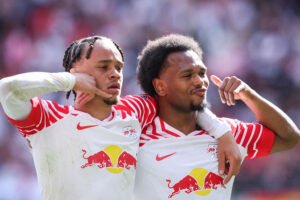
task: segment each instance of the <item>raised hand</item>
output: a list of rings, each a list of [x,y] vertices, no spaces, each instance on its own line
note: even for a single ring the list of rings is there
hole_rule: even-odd
[[[76,71],[75,69],[71,69],[71,71],[70,71],[76,78],[76,82],[73,88],[77,93],[76,102],[76,104],[83,105],[85,104],[95,97],[95,95],[97,95],[103,98],[108,98],[112,97],[112,95],[105,92],[96,87],[96,81],[94,77],[89,75],[85,73],[81,73]]]
[[[211,75],[210,79],[218,88],[219,93],[221,100],[223,104],[227,104],[229,106],[235,105],[235,101],[243,98],[245,94],[251,90],[249,86],[241,80],[238,78],[234,76],[229,77],[225,77],[223,81],[218,77],[214,75]]]

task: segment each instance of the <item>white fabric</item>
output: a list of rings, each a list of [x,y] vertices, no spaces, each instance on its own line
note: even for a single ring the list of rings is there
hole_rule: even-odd
[[[208,109],[207,108],[203,108],[205,109],[201,112],[198,112],[197,117],[197,123],[205,130],[209,132],[209,135],[213,136],[214,138],[218,139],[230,131],[230,127],[224,122],[220,120],[219,119],[217,116]]]
[[[41,119],[41,124],[30,126],[31,120],[24,122],[22,132],[24,134],[29,133],[26,137],[29,141],[32,147],[32,153],[40,187],[42,191],[42,200],[97,200],[102,199],[117,200],[126,200],[132,198],[135,174],[136,156],[138,148],[138,144],[141,128],[139,122],[135,116],[126,115],[125,118],[121,111],[114,109],[112,115],[103,121],[94,118],[86,113],[75,110],[73,107],[67,107],[57,106],[50,101],[40,100],[35,98],[32,103],[36,105],[34,110],[35,116],[29,116],[32,118]],[[19,122],[15,122],[17,126]]]
[[[68,91],[72,89],[76,81],[76,77],[70,73],[66,72],[55,73],[37,72],[31,72],[29,73],[25,73],[5,78],[2,79],[0,83],[0,100],[2,105],[5,112],[9,117],[17,120],[21,120],[27,117],[31,110],[30,98],[51,92],[62,91]]]
[[[147,128],[142,131],[140,146],[138,157],[135,191],[135,200],[164,200],[168,199],[175,200],[229,200],[231,196],[233,178],[224,188],[221,183],[224,179],[218,173],[217,148],[218,141],[203,130],[196,130],[186,135],[163,121],[160,117],[156,117],[152,123]],[[224,118],[221,119],[230,125],[231,129],[230,133],[232,133],[238,145],[243,158],[253,158],[267,155],[270,153],[274,139],[274,133],[260,124],[254,123],[246,123],[236,120]]]
[[[230,200],[234,178],[232,178],[229,184],[227,184],[225,189],[219,184],[209,180],[209,174],[214,173],[215,177],[220,176],[218,175],[217,148],[217,141],[210,136],[205,134],[198,136],[188,137],[170,138],[150,141],[139,149],[137,170],[135,190],[135,200],[165,200],[169,199],[174,200]],[[191,176],[189,182],[183,179],[189,176]],[[246,153],[242,147],[241,151],[244,157]],[[209,185],[211,188],[205,189],[205,185]],[[189,193],[187,193],[189,189],[193,190]],[[169,187],[167,180],[170,180]],[[170,156],[163,159],[164,156]],[[198,184],[194,184],[195,180]]]
[[[101,121],[92,117],[87,113],[76,110],[71,106],[60,105],[54,102],[32,97],[50,92],[71,90],[75,83],[75,77],[68,73],[58,73],[54,74],[37,72],[22,74],[6,78],[1,80],[0,89],[1,103],[10,121],[15,125],[30,144],[40,187],[42,191],[42,200],[49,200],[128,200],[132,199],[136,166],[136,159],[141,128],[144,127],[152,121],[155,115],[156,107],[154,100],[147,95],[137,96],[130,96],[121,100],[120,104],[114,106],[111,115],[106,119]]]

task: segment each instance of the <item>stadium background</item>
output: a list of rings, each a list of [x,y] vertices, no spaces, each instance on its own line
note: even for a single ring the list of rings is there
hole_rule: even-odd
[[[22,72],[37,71],[57,72],[62,70],[62,59],[64,50],[72,40],[94,34],[104,35],[112,38],[120,44],[125,53],[124,84],[122,95],[141,92],[136,82],[135,76],[136,58],[138,53],[148,40],[166,34],[174,32],[192,36],[200,42],[204,50],[204,59],[210,74],[216,74],[222,77],[230,75],[235,75],[240,77],[261,94],[279,106],[291,116],[300,127],[300,16],[300,2],[296,0],[275,0],[271,1],[253,0],[221,0],[217,1],[203,0],[87,0],[0,0],[0,78]],[[300,144],[295,149],[265,158],[244,162],[240,175],[236,179],[232,200],[285,199],[300,199]],[[0,200],[39,200],[39,193],[32,159],[26,142],[1,114],[0,119]],[[228,107],[221,104],[215,87],[211,85],[209,92],[209,99],[212,105],[212,109],[217,115],[231,117],[249,121],[255,118],[241,102],[236,107]],[[64,96],[61,92],[46,97],[65,103]]]

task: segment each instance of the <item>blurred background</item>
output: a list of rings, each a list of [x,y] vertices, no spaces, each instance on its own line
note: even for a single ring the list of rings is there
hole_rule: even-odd
[[[122,95],[140,93],[135,71],[137,55],[148,40],[170,33],[179,33],[191,36],[198,40],[204,50],[204,60],[210,74],[215,74],[221,77],[235,75],[242,79],[264,96],[280,107],[300,126],[300,0],[275,0],[271,1],[253,0],[142,0],[87,0],[0,0],[0,78],[24,72],[37,71],[57,72],[62,70],[62,60],[64,51],[72,40],[96,34],[107,36],[118,42],[125,52],[124,86]],[[232,200],[300,199],[300,144],[293,150],[258,159],[245,161],[241,171],[235,182]],[[32,158],[26,142],[17,131],[1,113],[0,118],[0,200],[39,200],[39,192]],[[211,85],[208,96],[213,110],[217,115],[240,119],[246,121],[255,121],[254,117],[242,103],[238,103],[235,107],[228,107],[221,104],[215,85]],[[65,102],[64,94],[58,93],[48,97],[61,103],[72,103],[72,101]]]

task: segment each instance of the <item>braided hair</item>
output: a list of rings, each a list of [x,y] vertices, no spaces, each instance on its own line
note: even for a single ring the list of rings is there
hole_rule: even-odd
[[[87,45],[88,43],[88,49],[85,58],[88,59],[90,58],[92,51],[94,47],[94,43],[98,40],[107,39],[113,42],[113,43],[120,53],[122,58],[122,61],[124,61],[124,55],[122,50],[119,45],[110,39],[106,37],[100,36],[90,36],[92,37],[88,37],[77,40],[71,43],[67,49],[65,51],[63,61],[63,68],[64,66],[66,72],[70,72],[71,68],[73,67],[73,63],[81,59],[82,53],[86,43]],[[66,97],[68,99],[71,93],[71,91],[67,92]],[[74,90],[72,90],[72,92],[76,99],[76,94]]]

